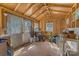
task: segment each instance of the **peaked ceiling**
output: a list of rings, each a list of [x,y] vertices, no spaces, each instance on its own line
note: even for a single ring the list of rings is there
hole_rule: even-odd
[[[5,7],[14,11],[22,14],[33,18],[38,20],[49,19],[64,19],[69,12],[70,12],[73,5],[73,3],[0,3],[1,6]]]

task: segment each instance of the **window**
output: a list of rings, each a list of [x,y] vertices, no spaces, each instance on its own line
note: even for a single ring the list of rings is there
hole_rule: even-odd
[[[47,23],[46,24],[46,31],[48,32],[52,32],[53,30],[53,23],[49,23],[51,22]]]
[[[22,21],[21,20],[22,18],[9,14],[8,13],[7,20],[7,34],[12,34],[21,33],[21,27],[22,23],[21,25]]]
[[[75,18],[76,20],[79,19],[79,11],[76,11],[75,14]]]
[[[7,19],[7,23],[6,34],[9,34],[10,36],[11,41],[11,45],[14,49],[15,48],[21,45],[22,43],[22,33],[21,35],[22,31],[22,18],[11,14],[8,14]]]
[[[34,30],[35,32],[39,32],[39,27],[38,23],[34,23]]]

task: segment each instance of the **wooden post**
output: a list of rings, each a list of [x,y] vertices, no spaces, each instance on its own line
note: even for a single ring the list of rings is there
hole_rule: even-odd
[[[0,35],[3,34],[3,30],[2,21],[3,20],[2,9],[0,7]]]

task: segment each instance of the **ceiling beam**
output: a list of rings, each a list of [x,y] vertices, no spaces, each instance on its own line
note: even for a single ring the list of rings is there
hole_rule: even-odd
[[[79,9],[75,7],[77,7],[77,4],[75,2],[71,8],[70,13],[69,11],[65,18],[69,18],[71,16],[76,9]],[[73,10],[74,8],[74,11]]]
[[[18,3],[14,10],[15,11],[20,7],[21,3]]]
[[[50,9],[50,12],[57,12],[68,13],[68,11],[56,10],[52,9],[54,10]]]
[[[58,10],[51,10],[50,8],[50,12],[58,12],[67,13],[69,12]],[[46,10],[44,11],[35,17],[35,18],[39,18],[38,17],[46,12]]]
[[[57,10],[53,10],[49,9],[47,5],[44,6],[47,6],[48,9],[46,10],[50,12],[49,14],[52,12],[50,11],[54,12],[52,11],[57,12],[69,13],[67,11]],[[36,18],[40,16],[40,15],[44,13],[45,12],[42,13],[36,17]],[[52,18],[52,15],[51,16]]]
[[[33,3],[28,7],[29,8],[24,11],[24,16],[28,10],[36,4],[34,3]]]
[[[67,13],[69,12],[58,10],[54,10],[50,9],[50,12],[58,12]],[[44,11],[35,17],[36,18],[37,18],[47,10]],[[43,7],[44,7],[44,6],[43,5]]]
[[[34,18],[37,18],[42,14],[46,12],[46,10],[43,11],[38,15]]]
[[[48,12],[48,14],[52,20],[52,15],[48,6],[45,2],[44,5],[45,5]]]
[[[48,2],[48,6],[51,7],[55,7],[53,6],[58,7],[62,7],[67,8],[71,8],[71,6],[63,4],[57,4],[55,3],[51,4],[53,3],[49,4]]]
[[[47,12],[47,10],[37,16],[36,18],[40,17],[41,15]],[[60,14],[60,13],[59,12],[59,14]],[[61,18],[61,17],[60,16],[60,18]]]
[[[43,5],[41,3],[37,10],[33,12],[30,16],[34,15],[37,11],[43,7]]]
[[[58,10],[51,10],[50,8],[50,12],[59,12],[63,13],[67,13],[69,12]],[[43,12],[36,17],[38,17],[42,14],[45,12]]]
[[[5,6],[0,5],[0,9],[1,7],[3,9],[4,13],[9,13],[20,17],[28,19],[32,21],[34,21],[38,22],[37,19],[27,16],[17,12],[5,7]]]

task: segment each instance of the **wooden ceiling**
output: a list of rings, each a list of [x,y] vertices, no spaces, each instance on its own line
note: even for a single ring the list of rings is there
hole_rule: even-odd
[[[51,20],[56,19],[65,19],[66,15],[70,12],[73,5],[73,3],[0,3],[0,5],[9,9],[11,9],[11,10],[22,14],[33,18],[38,20],[42,20],[45,19],[43,20],[48,19],[53,19]]]

